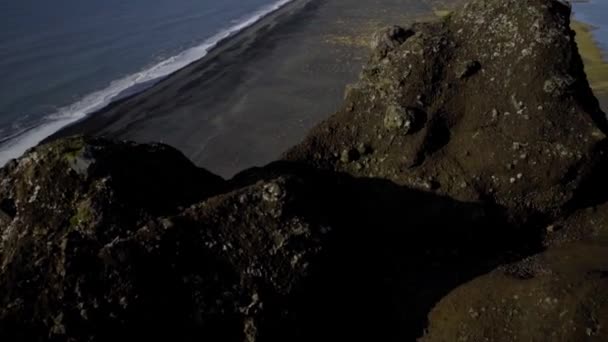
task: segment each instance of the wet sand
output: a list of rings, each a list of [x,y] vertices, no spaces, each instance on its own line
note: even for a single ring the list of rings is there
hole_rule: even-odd
[[[368,54],[367,42],[374,31],[389,24],[407,25],[417,19],[433,15],[433,0],[296,0],[238,35],[224,42],[203,59],[176,73],[147,91],[118,102],[59,132],[50,138],[78,134],[94,135],[143,142],[160,141],[176,147],[200,166],[225,177],[229,177],[248,167],[265,164],[277,158],[286,149],[301,140],[310,128],[333,113],[342,102],[345,85],[355,81]]]

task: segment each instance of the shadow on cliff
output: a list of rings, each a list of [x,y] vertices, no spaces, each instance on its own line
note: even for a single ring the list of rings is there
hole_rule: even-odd
[[[409,189],[383,179],[357,178],[348,175],[309,169],[302,165],[286,162],[278,162],[261,169],[253,169],[236,176],[232,181],[236,187],[288,174],[300,177],[311,187],[310,194],[322,205],[307,214],[321,222],[330,222],[334,234],[322,258],[312,265],[313,274],[290,301],[288,318],[278,315],[260,327],[265,340],[295,340],[308,341],[347,340],[410,341],[421,335],[427,325],[427,315],[438,300],[460,285],[503,264],[515,261],[541,250],[541,233],[533,227],[539,226],[535,219],[523,224],[509,224],[506,211],[501,207],[480,203],[465,203],[430,193]]]

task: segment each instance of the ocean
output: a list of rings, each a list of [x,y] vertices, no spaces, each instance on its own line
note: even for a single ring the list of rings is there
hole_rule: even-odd
[[[220,41],[251,25],[266,15],[286,4],[291,0],[106,0],[102,1],[78,0],[58,0],[50,1],[21,0],[0,2],[0,166],[59,129],[103,107],[112,101],[149,87],[166,76],[203,57]]]
[[[201,58],[221,40],[238,32],[292,0],[108,0],[102,1],[80,0],[65,0],[43,1],[28,0],[10,1],[0,1],[0,166],[10,159],[17,157],[49,135],[118,99],[149,87],[168,75]],[[608,50],[608,0],[592,0],[574,4],[575,17],[596,27],[593,33],[601,46]]]

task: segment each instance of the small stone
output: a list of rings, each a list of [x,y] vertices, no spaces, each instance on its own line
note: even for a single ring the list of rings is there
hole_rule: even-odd
[[[512,184],[516,182],[516,178],[512,177],[511,179],[510,177],[510,183],[512,183]]]
[[[265,201],[272,202],[276,202],[285,196],[284,195],[283,190],[279,184],[272,182],[274,183],[269,183],[264,185],[263,188],[263,194],[262,196]]]
[[[384,125],[386,129],[391,130],[401,130],[405,134],[409,133],[414,121],[415,117],[413,110],[408,109],[395,105],[389,105],[386,111],[384,121]]]
[[[472,308],[469,309],[469,313],[471,317],[471,318],[475,319],[479,317],[479,313]]]
[[[369,145],[365,143],[359,143],[357,147],[357,151],[358,151],[360,155],[366,155],[366,154],[370,153],[371,149]]]
[[[350,162],[349,151],[350,150],[343,150],[340,156],[340,161],[344,163],[348,163]]]
[[[575,83],[575,79],[569,75],[563,76],[557,75],[545,81],[543,88],[544,92],[550,94],[554,96],[559,96],[564,93]]]
[[[522,173],[518,173],[517,175],[517,179],[522,179],[523,175]]]
[[[546,227],[546,231],[549,233],[553,233],[555,231],[555,227],[554,225],[550,225]]]
[[[515,94],[512,94],[511,97],[511,101],[513,105],[513,106],[517,112],[519,114],[523,113],[524,108],[523,103],[522,101],[518,101],[516,98]]]

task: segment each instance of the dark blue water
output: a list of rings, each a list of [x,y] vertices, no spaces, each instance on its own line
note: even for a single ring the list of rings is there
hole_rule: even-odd
[[[55,0],[1,0],[0,5],[0,164],[18,155],[58,129],[107,104],[117,95],[142,84],[148,84],[202,57],[221,39],[234,34],[290,0]]]

